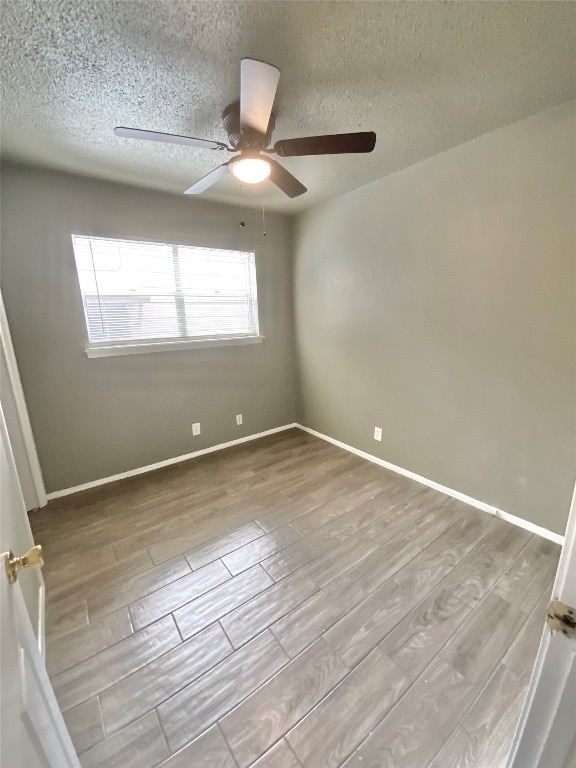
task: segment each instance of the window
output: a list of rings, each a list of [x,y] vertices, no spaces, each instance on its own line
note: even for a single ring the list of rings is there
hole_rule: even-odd
[[[172,349],[182,346],[211,345],[241,341],[259,341],[256,282],[254,253],[160,243],[131,241],[72,235],[73,244],[89,339],[88,355],[122,354],[160,349]]]

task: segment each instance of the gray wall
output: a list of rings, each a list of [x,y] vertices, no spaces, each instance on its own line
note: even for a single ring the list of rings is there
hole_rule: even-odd
[[[317,207],[298,218],[295,246],[295,307],[300,388],[300,420],[309,427],[558,533],[564,531],[575,476],[576,362],[575,110],[572,104],[540,114],[475,140]],[[371,438],[375,424],[383,428],[382,444]]]
[[[2,254],[1,287],[48,493],[295,421],[295,404],[290,221],[281,215],[267,215],[267,237],[261,237],[261,214],[246,212],[247,230],[239,229],[240,209],[23,166],[4,165],[2,171]],[[266,339],[262,344],[92,359],[85,357],[86,331],[70,237],[71,233],[177,242],[227,248],[256,250],[260,327]],[[191,423],[200,420],[203,435],[192,438]],[[244,413],[244,426],[235,426],[236,413]]]

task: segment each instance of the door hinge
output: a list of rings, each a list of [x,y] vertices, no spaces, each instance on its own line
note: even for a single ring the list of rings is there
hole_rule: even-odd
[[[552,631],[558,631],[570,638],[576,639],[576,610],[558,600],[553,599],[550,603],[547,614],[547,623]]]

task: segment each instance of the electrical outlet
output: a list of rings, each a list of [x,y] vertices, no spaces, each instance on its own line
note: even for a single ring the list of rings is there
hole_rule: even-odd
[[[192,434],[193,436],[197,436],[201,434],[201,424],[199,423],[193,423],[192,426]]]
[[[242,414],[238,414],[237,416],[236,414],[236,424],[238,425],[242,425],[243,423],[243,418]]]
[[[382,442],[382,428],[378,427],[374,427],[374,440]]]

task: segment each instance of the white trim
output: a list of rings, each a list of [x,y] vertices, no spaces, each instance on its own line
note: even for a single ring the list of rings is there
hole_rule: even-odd
[[[193,452],[120,473],[76,486],[53,492],[47,495],[48,501],[75,493],[148,472],[207,454],[293,428],[298,427],[297,423],[292,423],[250,435]]]
[[[176,341],[142,343],[134,344],[121,344],[101,346],[90,346],[85,349],[85,354],[90,358],[98,358],[111,356],[130,355],[154,352],[175,351],[186,349],[207,348],[223,346],[231,346],[263,343],[265,336],[241,336],[239,337],[230,337],[180,340]]]
[[[45,583],[42,581],[38,594],[39,605],[38,606],[38,625],[37,623],[38,635],[37,633],[39,651],[42,658],[45,662],[46,650],[46,644],[45,637],[46,627],[45,604]]]
[[[44,507],[47,503],[47,496],[30,421],[10,332],[2,295],[0,292],[0,341],[3,350],[20,427],[22,438],[37,499],[38,507]]]
[[[261,432],[145,466],[69,488],[49,493],[46,499],[51,500],[158,469],[266,436],[293,428],[298,428],[304,431],[369,461],[413,480],[508,522],[560,545],[564,544],[564,537],[530,522],[436,482],[351,446],[298,423],[293,423]]]
[[[453,489],[449,488],[429,479],[358,449],[300,424],[295,424],[298,428],[328,442],[387,469],[409,478],[459,500],[467,504],[504,520],[560,545],[564,544],[564,536],[551,531],[485,503]]]

